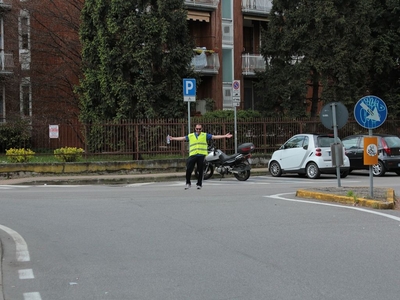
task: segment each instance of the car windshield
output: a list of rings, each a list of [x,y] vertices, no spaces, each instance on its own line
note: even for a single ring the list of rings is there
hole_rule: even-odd
[[[388,147],[392,148],[396,148],[400,147],[400,138],[399,138],[395,136],[391,137],[385,137],[384,139],[386,143],[388,146]]]
[[[320,147],[330,147],[332,143],[333,145],[334,143],[334,137],[328,136],[318,136],[317,139],[317,146]]]

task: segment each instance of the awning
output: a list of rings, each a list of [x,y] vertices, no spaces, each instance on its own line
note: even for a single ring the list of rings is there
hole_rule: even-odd
[[[248,20],[252,20],[259,21],[269,22],[269,18],[267,17],[259,17],[251,15],[246,15],[245,14],[244,19]]]
[[[200,11],[188,10],[187,16],[187,20],[200,21],[206,22],[210,22],[210,12],[204,12]]]

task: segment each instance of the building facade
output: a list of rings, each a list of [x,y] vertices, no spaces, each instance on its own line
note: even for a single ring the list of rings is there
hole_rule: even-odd
[[[79,29],[80,11],[85,0],[42,0],[38,1],[28,0],[0,0],[0,123],[17,116],[49,124],[60,118],[71,118],[76,119],[79,113],[79,103],[73,87],[79,83],[81,57],[78,33]],[[272,0],[183,0],[188,12],[187,17],[188,27],[197,47],[193,51],[192,66],[200,77],[197,95],[196,110],[203,114],[206,112],[206,99],[213,99],[215,109],[232,109],[236,106],[242,109],[256,109],[257,95],[255,87],[256,73],[265,69],[265,59],[260,55],[261,37],[261,28],[266,27],[268,22],[268,15],[272,7]],[[235,102],[232,93],[232,83],[236,80],[240,81],[240,102]]]
[[[5,122],[8,110],[19,110],[20,103],[15,103],[15,101],[11,101],[11,99],[15,99],[19,96],[18,89],[18,84],[19,80],[15,78],[20,76],[14,59],[18,59],[19,45],[20,42],[18,34],[18,17],[15,16],[15,9],[12,4],[12,0],[0,0],[0,122]],[[24,110],[29,110],[29,105]]]
[[[78,101],[73,91],[80,75],[80,47],[78,33],[80,18],[80,10],[84,0],[70,0],[66,2],[59,0],[43,0],[39,1],[25,0],[0,0],[0,122],[14,119],[14,117],[26,119],[31,122],[39,122],[48,123],[61,118],[78,117]]]
[[[242,109],[255,109],[258,96],[255,85],[256,77],[256,72],[265,70],[265,61],[260,53],[261,43],[261,29],[266,27],[268,23],[268,16],[272,7],[272,0],[185,0],[185,4],[188,10],[188,19],[189,29],[196,42],[195,56],[192,65],[201,77],[197,95],[197,110],[205,114],[205,99],[213,99],[215,103],[215,109],[232,109],[236,106]],[[240,102],[233,96],[232,84],[235,80],[240,83]]]

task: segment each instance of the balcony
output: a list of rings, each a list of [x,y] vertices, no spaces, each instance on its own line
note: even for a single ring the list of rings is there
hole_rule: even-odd
[[[8,11],[11,10],[12,6],[12,0],[0,0],[0,13],[4,11]]]
[[[243,14],[254,15],[262,15],[264,16],[269,14],[272,8],[272,0],[242,0],[242,12]]]
[[[263,56],[262,55],[254,54],[243,54],[242,57],[242,74],[244,75],[251,76],[255,76],[257,71],[258,72],[262,72],[266,70],[266,62]]]
[[[185,2],[184,2],[187,8],[192,9],[209,11],[213,11],[217,9],[219,2],[219,0],[185,0]]]
[[[214,52],[213,50],[209,50],[201,48],[194,49],[195,56],[192,59],[191,65],[194,69],[195,72],[198,72],[203,75],[213,75],[218,74],[220,66],[218,53]]]
[[[11,53],[4,53],[4,51],[0,51],[0,74],[4,75],[13,74],[14,64],[13,58],[13,54]]]

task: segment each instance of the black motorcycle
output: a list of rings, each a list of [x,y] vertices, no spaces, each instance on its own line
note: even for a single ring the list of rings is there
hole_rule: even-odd
[[[250,176],[251,165],[250,162],[251,153],[254,151],[255,147],[253,143],[243,143],[238,148],[238,152],[230,156],[226,154],[219,149],[216,148],[214,144],[210,145],[208,148],[209,153],[205,158],[204,164],[204,168],[203,179],[206,180],[212,177],[215,171],[224,177],[225,174],[233,174],[236,179],[240,181],[246,181]],[[195,173],[196,177],[198,177],[198,172],[196,168]]]

